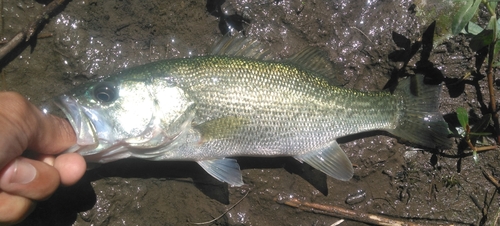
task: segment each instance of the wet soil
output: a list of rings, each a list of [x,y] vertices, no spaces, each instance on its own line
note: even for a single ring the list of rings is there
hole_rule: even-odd
[[[440,109],[452,127],[458,126],[454,112],[457,107],[467,107],[474,119],[482,116],[489,101],[485,82],[479,73],[463,82],[457,80],[474,69],[475,55],[468,47],[468,39],[457,36],[432,49],[429,57],[416,43],[430,26],[417,19],[412,1],[295,1],[228,1],[218,7],[219,1],[198,1],[74,0],[65,5],[40,31],[40,37],[18,48],[2,62],[2,89],[20,92],[36,104],[92,79],[103,77],[114,71],[157,60],[206,54],[224,30],[232,33],[241,32],[264,43],[280,58],[285,58],[307,46],[315,46],[326,51],[338,70],[335,79],[340,80],[346,87],[369,91],[390,87],[397,78],[419,72],[444,82]],[[50,199],[39,203],[36,209],[21,225],[180,225],[208,221],[221,214],[248,193],[240,203],[221,218],[208,225],[331,225],[340,219],[303,211],[275,203],[275,199],[297,198],[301,200],[342,207],[359,212],[383,215],[406,221],[427,224],[442,223],[474,225],[494,224],[500,207],[496,188],[481,174],[481,168],[499,178],[499,150],[480,153],[478,164],[456,144],[449,150],[420,149],[399,142],[394,138],[382,133],[370,133],[341,139],[341,145],[355,166],[354,178],[346,182],[336,180],[290,158],[239,158],[245,186],[234,189],[213,179],[193,162],[151,162],[133,159],[120,160],[89,171],[76,186],[60,188]],[[9,38],[26,26],[44,7],[39,1],[4,1],[2,37]],[[354,221],[345,221],[341,225],[363,225]]]

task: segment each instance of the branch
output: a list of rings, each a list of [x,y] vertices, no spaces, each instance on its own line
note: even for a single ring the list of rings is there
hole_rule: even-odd
[[[21,43],[26,42],[32,38],[32,37],[44,22],[49,19],[51,14],[60,6],[66,2],[66,0],[54,0],[49,4],[45,7],[43,12],[35,18],[35,19],[27,28],[22,31],[18,33],[1,48],[0,49],[0,61],[9,53]]]
[[[343,219],[348,219],[369,224],[378,225],[410,226],[415,226],[430,225],[428,224],[420,224],[411,222],[407,222],[388,218],[383,216],[372,214],[357,212],[352,210],[341,208],[342,207],[324,205],[316,203],[304,202],[294,198],[287,200],[274,200],[280,204],[282,204],[300,209],[304,211],[322,214],[332,216]],[[438,225],[443,225],[442,223]]]
[[[495,178],[488,172],[486,171],[482,168],[481,168],[483,175],[498,189],[500,189],[500,182]]]

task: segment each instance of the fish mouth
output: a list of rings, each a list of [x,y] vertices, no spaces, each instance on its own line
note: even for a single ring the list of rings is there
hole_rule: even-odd
[[[76,144],[69,148],[66,152],[77,152],[82,154],[88,151],[95,150],[99,144],[98,137],[94,126],[91,120],[85,113],[83,107],[79,104],[77,100],[67,95],[63,95],[53,99],[52,103],[62,110],[65,115],[72,126],[77,138]]]

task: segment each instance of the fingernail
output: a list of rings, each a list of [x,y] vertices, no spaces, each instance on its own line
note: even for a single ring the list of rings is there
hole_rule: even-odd
[[[36,176],[37,173],[35,167],[23,158],[18,158],[12,167],[14,167],[13,170],[11,177],[9,182],[12,183],[22,184],[26,184],[32,181],[33,181]]]

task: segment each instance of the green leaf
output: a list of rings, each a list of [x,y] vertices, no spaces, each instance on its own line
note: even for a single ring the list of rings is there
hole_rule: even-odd
[[[466,0],[465,4],[462,6],[454,16],[452,22],[452,33],[453,35],[457,35],[467,24],[472,18],[478,9],[481,0]]]
[[[494,57],[492,58],[496,59],[496,57],[500,50],[500,42],[497,40],[494,47],[494,51],[493,54],[494,52]],[[494,65],[498,63],[500,62],[496,62]],[[497,67],[499,66],[495,66],[493,67]]]
[[[499,37],[500,36],[499,32],[500,34],[500,30],[498,29],[500,26],[500,20],[499,18],[496,22],[497,33],[497,37]]]
[[[493,39],[493,30],[487,30],[485,29],[477,35],[472,38],[470,42],[470,47],[473,51],[477,51],[486,46],[492,43]]]
[[[498,1],[488,1],[487,4],[491,7],[489,8],[496,9],[496,7],[498,3]]]
[[[461,32],[461,33],[468,34],[476,35],[483,31],[484,29],[475,23],[471,21],[468,22],[466,26]],[[499,23],[500,21],[500,20],[498,21]]]
[[[467,130],[467,126],[469,122],[468,121],[468,114],[466,109],[462,107],[459,107],[456,111],[458,120],[459,120],[460,125],[464,128],[464,132],[465,131]]]
[[[496,36],[493,36],[492,41],[494,41],[496,40],[498,36],[497,31],[498,33],[498,26],[497,22],[496,15],[492,15],[494,16],[491,16],[488,24],[487,29],[491,30],[495,33],[492,33]]]

